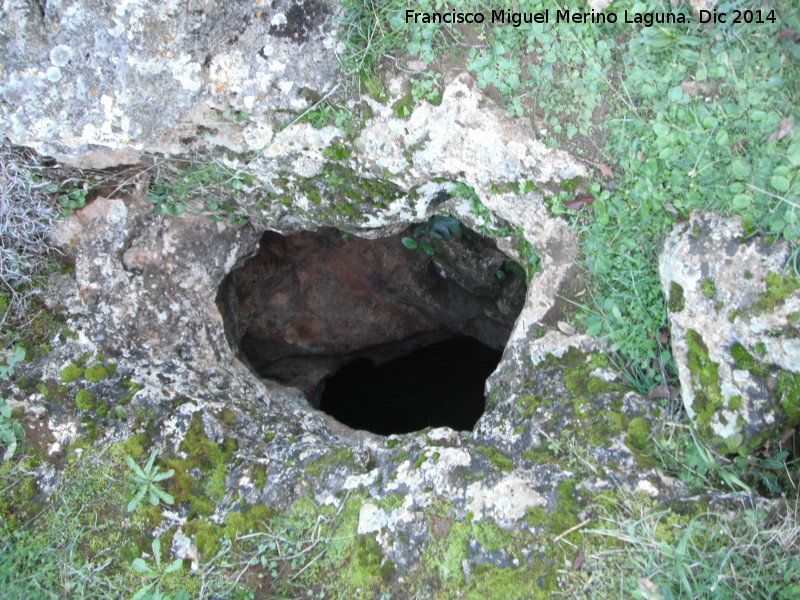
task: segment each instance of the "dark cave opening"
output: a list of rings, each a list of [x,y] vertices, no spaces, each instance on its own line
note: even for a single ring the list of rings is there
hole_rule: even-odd
[[[227,334],[239,357],[261,377],[300,390],[312,406],[324,411],[346,425],[384,435],[415,431],[431,426],[448,426],[457,430],[471,430],[484,411],[484,382],[497,366],[513,326],[526,298],[527,286],[524,270],[497,249],[493,241],[446,218],[438,218],[391,236],[375,239],[360,238],[331,229],[285,235],[265,231],[256,254],[226,276],[216,296]],[[436,237],[443,223],[452,229],[451,235]],[[417,243],[407,244],[412,235]]]
[[[347,364],[322,382],[320,409],[354,429],[364,429],[383,435],[413,432],[429,427],[447,426],[457,430],[471,430],[483,413],[485,405],[484,387],[486,379],[498,366],[502,353],[489,347],[471,337],[459,337],[420,348],[408,354],[377,365],[367,358],[359,358]]]

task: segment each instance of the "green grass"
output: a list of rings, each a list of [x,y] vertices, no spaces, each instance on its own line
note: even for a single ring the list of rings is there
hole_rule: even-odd
[[[789,503],[773,511],[748,509],[732,514],[688,504],[661,511],[649,499],[624,495],[596,507],[598,519],[583,535],[587,550],[585,565],[581,571],[563,571],[559,581],[562,597],[586,597],[580,591],[591,589],[592,598],[711,599],[769,598],[776,600],[788,600],[800,594],[800,559],[797,552],[800,528],[797,518],[797,505]]]

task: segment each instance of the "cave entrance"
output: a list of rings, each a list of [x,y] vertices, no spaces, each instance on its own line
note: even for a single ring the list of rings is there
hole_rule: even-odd
[[[459,430],[471,430],[483,412],[485,379],[495,370],[527,292],[524,270],[496,248],[493,241],[469,230],[451,217],[437,217],[392,236],[376,239],[359,238],[331,229],[287,235],[264,232],[257,254],[226,276],[216,298],[225,322],[226,332],[242,358],[260,376],[299,389],[314,407],[322,410],[348,426],[384,435],[411,432],[431,426],[447,426]]]

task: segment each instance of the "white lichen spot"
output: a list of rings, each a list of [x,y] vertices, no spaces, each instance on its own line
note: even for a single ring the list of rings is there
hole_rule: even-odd
[[[500,481],[492,487],[487,487],[481,481],[470,484],[466,491],[466,495],[470,498],[468,508],[474,515],[475,520],[480,520],[487,516],[490,516],[501,522],[515,521],[523,518],[528,507],[544,506],[546,502],[544,498],[525,481],[517,475],[511,474]]]
[[[366,534],[380,531],[385,528],[392,528],[396,525],[397,519],[397,515],[392,512],[391,514],[370,503],[367,503],[362,506],[359,516],[359,521],[357,531],[358,534]]]
[[[188,54],[180,57],[173,65],[172,72],[172,76],[181,84],[183,88],[189,91],[195,92],[200,90],[202,85],[201,68],[200,64],[192,61]]]
[[[56,67],[62,67],[67,65],[73,57],[74,52],[70,46],[64,45],[59,45],[50,50],[50,62]]]
[[[52,66],[47,69],[46,74],[46,79],[49,81],[54,83],[59,81],[62,77],[61,68],[54,66]]]
[[[113,27],[107,30],[108,35],[114,38],[118,38],[125,34],[125,26],[118,19],[114,18],[113,20],[115,24]]]
[[[286,64],[282,62],[278,61],[271,61],[268,66],[269,71],[274,73],[281,74],[286,70]]]
[[[617,381],[618,377],[616,372],[610,369],[604,368],[595,368],[590,374],[590,375],[607,382],[612,382]]]
[[[116,7],[115,11],[117,16],[124,16],[128,10],[129,6],[138,6],[139,2],[138,0],[119,0]]]
[[[278,27],[286,25],[288,22],[286,15],[283,13],[276,13],[271,20],[271,26]]]
[[[294,82],[288,80],[284,80],[279,82],[278,86],[282,93],[287,94],[292,90],[294,86]]]
[[[660,492],[652,483],[647,480],[640,480],[637,484],[635,490],[638,492],[643,492],[647,494],[652,498],[658,497]]]

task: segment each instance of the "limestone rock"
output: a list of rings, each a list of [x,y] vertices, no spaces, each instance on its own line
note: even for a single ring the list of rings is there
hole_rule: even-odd
[[[666,241],[660,259],[661,283],[668,302],[672,346],[679,372],[684,406],[702,434],[732,450],[760,439],[771,432],[779,432],[797,421],[800,386],[800,346],[798,320],[800,313],[800,284],[787,264],[790,249],[786,243],[768,244],[760,237],[746,237],[740,218],[693,214],[689,221],[676,226]]]
[[[84,2],[74,6],[57,2],[44,3],[6,2],[0,22],[0,55],[4,57],[0,75],[0,126],[16,143],[31,146],[41,152],[88,168],[135,162],[141,152],[179,153],[221,145],[236,150],[260,150],[270,141],[277,111],[299,114],[334,86],[334,49],[337,43],[332,31],[330,5],[317,0],[297,4],[286,0],[271,3],[189,2],[146,0],[111,4]]]

